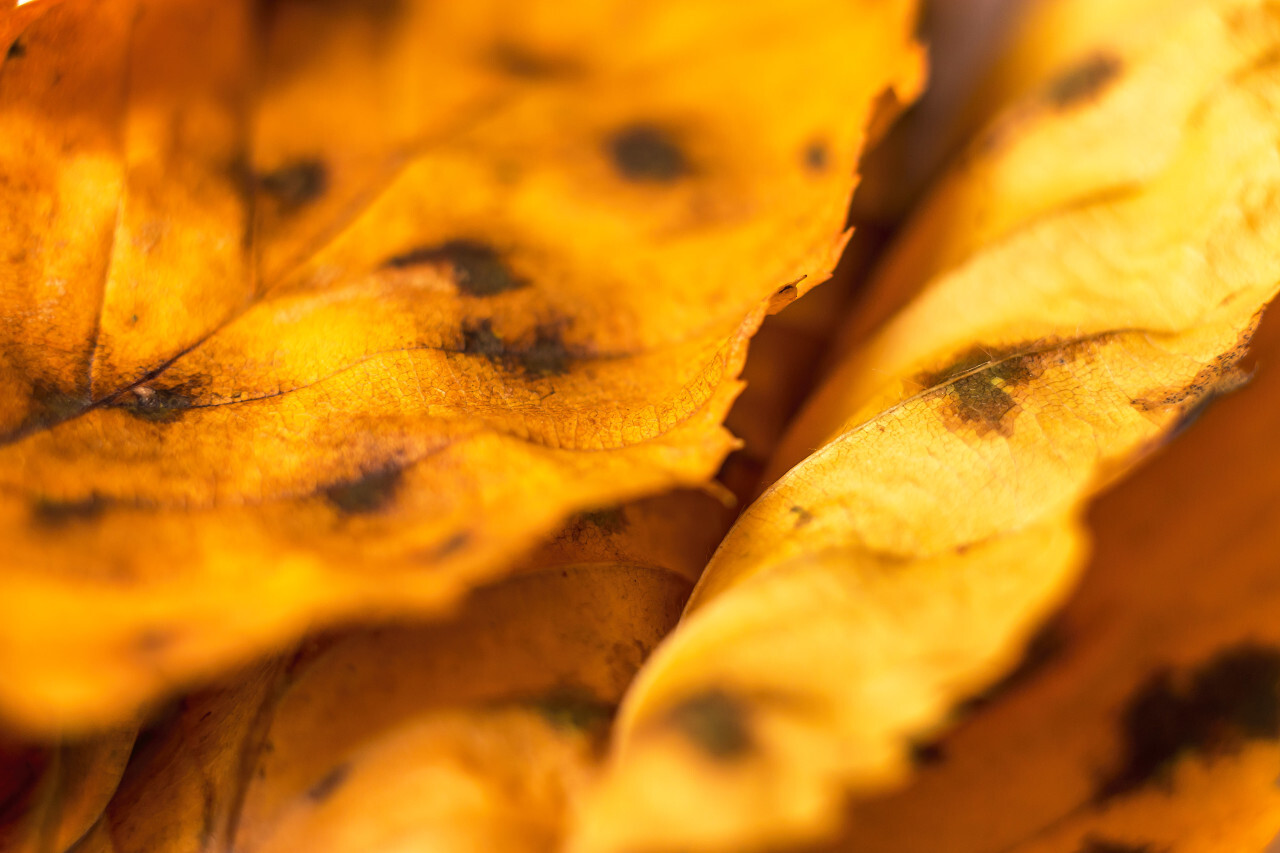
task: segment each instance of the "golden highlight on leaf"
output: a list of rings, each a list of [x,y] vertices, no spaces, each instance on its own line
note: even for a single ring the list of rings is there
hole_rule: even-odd
[[[774,471],[780,478],[743,514],[716,553],[694,594],[684,621],[641,673],[624,704],[607,774],[584,812],[574,850],[615,851],[642,849],[746,850],[819,839],[837,829],[846,795],[886,789],[907,775],[910,743],[943,725],[950,707],[1008,669],[1044,614],[1067,592],[1084,553],[1078,518],[1083,502],[1163,439],[1207,397],[1240,384],[1236,370],[1261,309],[1280,287],[1279,159],[1275,147],[1280,90],[1275,10],[1250,0],[1191,3],[1153,18],[1137,39],[1098,44],[1097,60],[1007,110],[958,162],[911,224],[872,287],[922,293],[866,345],[845,357],[784,440]]]
[[[0,537],[7,543],[0,569],[0,718],[46,733],[111,722],[165,692],[290,641],[311,627],[396,614],[438,612],[575,512],[709,479],[734,442],[720,424],[736,393],[747,341],[766,311],[826,278],[839,251],[858,150],[874,98],[889,85],[908,97],[920,80],[920,57],[910,38],[911,3],[740,3],[728,17],[717,3],[597,4],[571,11],[553,3],[67,1],[0,13],[8,48],[0,70],[0,395]]]

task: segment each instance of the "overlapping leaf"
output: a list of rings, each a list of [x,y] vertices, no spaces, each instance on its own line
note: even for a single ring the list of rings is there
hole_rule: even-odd
[[[834,261],[863,126],[879,90],[916,85],[920,58],[910,44],[911,3],[740,3],[728,17],[718,4],[586,4],[363,2],[64,1],[4,12],[5,58],[0,68],[0,388],[7,403],[0,411],[0,603],[0,717],[51,731],[114,720],[158,693],[328,622],[441,608],[571,512],[710,477],[732,441],[719,424],[735,394],[747,339],[764,313],[823,279]]]
[[[1271,6],[1252,2],[1200,2],[1161,10],[1125,41],[1113,34],[996,122],[953,168],[890,257],[875,287],[925,291],[872,341],[846,358],[801,417],[779,455],[778,474],[796,462],[742,517],[721,546],[694,594],[686,619],[640,675],[622,710],[610,773],[586,811],[577,841],[581,850],[677,849],[744,850],[815,838],[835,829],[846,793],[882,790],[906,775],[909,742],[943,722],[950,706],[1009,667],[1026,637],[1069,587],[1084,550],[1077,516],[1083,500],[1153,446],[1206,397],[1231,386],[1259,311],[1280,284],[1277,123],[1280,112],[1280,22]]]
[[[1077,593],[1043,631],[1014,680],[982,701],[958,730],[922,753],[930,758],[907,790],[854,806],[850,835],[837,849],[896,853],[1016,851],[1262,851],[1280,830],[1280,790],[1274,785],[1280,754],[1280,596],[1275,573],[1280,485],[1272,447],[1280,413],[1280,318],[1268,313],[1255,340],[1256,373],[1248,388],[1220,401],[1144,469],[1092,507],[1088,519],[1096,534],[1096,553]]]
[[[554,850],[601,753],[616,704],[646,654],[673,625],[693,583],[679,568],[685,554],[696,554],[701,533],[690,521],[714,530],[723,508],[688,493],[640,502],[577,520],[514,576],[474,593],[454,617],[430,626],[400,626],[343,633],[310,643],[293,657],[257,667],[212,691],[187,698],[174,718],[157,730],[133,759],[120,793],[80,850],[134,853],[222,849],[241,851]],[[672,571],[639,532],[664,532],[663,548],[680,548]]]

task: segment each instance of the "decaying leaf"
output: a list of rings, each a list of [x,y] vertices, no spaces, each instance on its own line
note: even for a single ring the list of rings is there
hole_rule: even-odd
[[[360,618],[438,611],[574,512],[709,478],[733,441],[720,424],[736,392],[747,339],[765,312],[824,279],[837,253],[859,145],[874,97],[888,85],[907,99],[920,78],[909,2],[768,2],[630,4],[477,3],[154,0],[65,0],[0,12],[0,393],[0,540],[0,717],[30,730],[61,731],[113,721],[160,694],[320,626]]]
[[[1256,375],[1244,390],[1220,401],[1146,467],[1090,508],[1089,525],[1096,535],[1095,555],[1079,589],[1061,613],[1052,618],[1013,681],[977,702],[969,720],[925,752],[930,757],[904,791],[854,805],[850,835],[835,849],[887,853],[985,853],[996,850],[1024,853],[1101,853],[1106,850],[1195,853],[1262,851],[1280,829],[1280,590],[1275,573],[1280,511],[1280,472],[1272,449],[1280,420],[1280,316],[1268,313],[1255,339]]]
[[[617,701],[646,654],[675,621],[692,583],[677,573],[633,562],[568,564],[527,571],[474,594],[454,617],[434,625],[389,627],[349,632],[312,642],[290,659],[262,665],[215,690],[187,698],[173,721],[160,728],[132,761],[119,795],[82,850],[133,853],[230,849],[238,851],[553,850],[563,830],[565,817],[597,761]]]
[[[1273,7],[1248,0],[1223,0],[1166,7],[1128,41],[1113,33],[1087,59],[1009,110],[961,158],[905,234],[874,287],[924,291],[877,336],[845,360],[799,419],[779,453],[776,473],[786,472],[738,521],[707,568],[682,624],[641,673],[621,711],[609,772],[585,812],[576,840],[580,850],[761,849],[832,833],[846,795],[885,789],[906,777],[910,744],[942,723],[952,705],[1012,665],[1022,644],[1071,584],[1083,553],[1081,503],[1162,439],[1205,399],[1240,382],[1236,369],[1261,308],[1280,285],[1279,157],[1274,143],[1280,111],[1280,18]]]

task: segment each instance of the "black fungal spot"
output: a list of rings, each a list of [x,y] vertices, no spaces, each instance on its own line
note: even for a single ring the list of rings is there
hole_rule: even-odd
[[[743,757],[751,751],[753,745],[747,722],[747,711],[741,699],[721,689],[711,688],[690,696],[670,709],[665,716],[666,722],[681,732],[705,753],[716,760],[727,761]]]
[[[915,743],[911,744],[910,753],[913,764],[918,767],[938,765],[946,761],[946,751],[939,742],[931,741],[932,742]]]
[[[383,266],[400,269],[427,264],[446,264],[450,267],[453,279],[459,290],[471,296],[485,297],[525,287],[529,282],[513,273],[496,250],[489,245],[471,240],[453,240],[438,246],[415,249],[391,258]]]
[[[804,507],[798,505],[790,507],[789,511],[794,518],[793,527],[799,529],[806,526],[813,521],[814,517],[812,513]]]
[[[1156,853],[1155,849],[1149,844],[1144,843],[1134,844],[1116,841],[1095,836],[1087,836],[1078,849],[1076,853]]]
[[[1038,374],[1037,366],[1038,358],[1035,354],[1018,355],[975,348],[958,357],[956,361],[943,370],[922,375],[916,380],[927,389],[941,385],[951,412],[962,424],[984,434],[992,430],[1006,431],[1004,418],[1019,407],[1008,389],[1027,383]]]
[[[1187,754],[1196,753],[1209,757],[1235,750],[1248,740],[1280,738],[1280,650],[1248,644],[1226,650],[1179,679],[1169,669],[1155,674],[1131,697],[1121,718],[1124,757],[1119,767],[1099,786],[1094,799],[1101,801],[1136,790],[1167,773],[1174,761]]]
[[[685,155],[669,133],[661,128],[647,124],[638,124],[618,130],[608,141],[608,149],[616,169],[627,180],[639,182],[668,183],[676,181],[690,172],[690,167]]]
[[[167,388],[150,385],[139,385],[127,390],[108,405],[121,409],[142,420],[161,423],[168,423],[180,420],[193,403],[194,386],[186,385],[173,388]]]
[[[826,144],[820,141],[813,141],[805,148],[803,160],[806,168],[814,172],[822,172],[826,170],[829,164],[830,156]]]
[[[337,790],[350,776],[351,768],[349,764],[343,763],[335,767],[307,790],[306,797],[312,801],[318,803],[325,801],[334,794]]]
[[[463,330],[463,339],[462,352],[471,355],[480,355],[495,361],[502,360],[508,352],[505,345],[492,329],[491,320],[485,319],[477,323],[465,326]]]
[[[109,500],[95,494],[87,498],[75,501],[59,501],[41,498],[32,505],[32,519],[38,526],[58,528],[77,522],[91,521],[101,516],[108,506]]]
[[[392,503],[403,475],[402,468],[388,468],[368,473],[356,479],[331,485],[324,490],[325,497],[340,511],[347,514],[363,514],[376,512],[383,509]]]
[[[616,534],[628,528],[629,522],[622,508],[614,507],[581,513],[580,518],[583,522],[592,525],[607,534]]]
[[[553,728],[569,731],[596,732],[606,728],[616,714],[616,705],[601,701],[585,689],[573,687],[561,687],[533,700],[531,704]]]
[[[324,163],[316,160],[302,160],[261,175],[257,179],[258,186],[266,193],[272,197],[286,210],[293,210],[317,199],[327,191],[329,180],[328,171]]]
[[[1082,63],[1068,70],[1050,83],[1046,91],[1046,99],[1055,109],[1066,109],[1095,97],[1121,72],[1122,64],[1116,57],[1104,54],[1099,54],[1089,58]]]
[[[519,371],[530,377],[537,377],[561,375],[566,372],[571,357],[563,342],[559,324],[545,324],[537,327],[532,343],[520,346],[509,346],[493,331],[491,322],[487,319],[463,327],[462,353],[483,356],[511,371]]]
[[[32,411],[18,432],[25,432],[63,422],[79,415],[89,407],[91,402],[87,395],[69,393],[51,385],[34,382],[31,391]]]
[[[5,60],[12,60],[24,58],[27,53],[25,45],[21,38],[17,38],[11,43],[6,52]]]

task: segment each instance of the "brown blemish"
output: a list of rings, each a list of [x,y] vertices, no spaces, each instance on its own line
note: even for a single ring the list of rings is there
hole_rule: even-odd
[[[803,158],[804,166],[810,171],[816,173],[824,172],[829,167],[830,157],[826,143],[820,140],[816,140],[809,143],[804,149]]]
[[[140,654],[147,656],[153,656],[163,653],[176,642],[178,635],[174,629],[159,627],[145,629],[135,637],[133,644],[134,649]]]
[[[432,561],[443,560],[455,555],[471,543],[471,535],[466,531],[460,531],[452,535],[429,552],[428,559]]]
[[[447,267],[458,290],[470,296],[486,297],[525,287],[529,284],[527,280],[514,274],[497,251],[491,246],[479,241],[460,239],[434,246],[415,249],[391,258],[385,262],[384,267],[401,269],[422,265],[442,265]]]
[[[1094,797],[1098,802],[1139,789],[1155,779],[1163,778],[1178,759],[1191,753],[1210,758],[1235,751],[1249,740],[1272,740],[1280,736],[1280,650],[1247,643],[1226,650],[1190,672],[1177,675],[1168,669],[1155,673],[1132,695],[1120,719],[1123,762],[1101,783]]]
[[[794,518],[793,529],[800,529],[806,526],[814,520],[814,515],[804,507],[798,505],[790,507],[789,511]]]
[[[87,395],[69,393],[54,386],[37,381],[32,386],[31,393],[32,411],[18,432],[25,432],[63,422],[77,416],[89,408],[91,402]]]
[[[1055,109],[1064,110],[1095,98],[1119,75],[1123,67],[1119,58],[1106,54],[1096,54],[1068,70],[1050,82],[1045,93],[1046,100]]]
[[[1005,419],[1020,409],[1010,390],[1027,384],[1038,376],[1044,359],[1043,354],[1006,350],[994,351],[981,348],[974,348],[959,356],[952,364],[941,370],[920,375],[915,381],[927,388],[936,388],[945,398],[945,414],[952,422],[949,426],[955,431],[976,430],[980,436],[995,430],[1006,436],[1011,433],[1011,424]]]
[[[599,732],[606,729],[616,714],[616,705],[602,701],[584,688],[570,686],[557,688],[544,695],[532,700],[531,704],[551,727],[561,730],[580,732]]]
[[[605,534],[616,534],[625,530],[630,524],[621,506],[580,513],[579,517],[582,522],[594,526]]]
[[[934,741],[912,743],[910,747],[910,757],[914,766],[919,767],[936,766],[946,761],[946,752],[941,743]]]
[[[386,468],[365,474],[356,479],[331,485],[324,489],[324,495],[340,512],[347,514],[363,514],[377,512],[389,506],[393,501],[403,475],[402,468]]]
[[[747,721],[748,711],[742,699],[720,688],[710,688],[689,696],[671,708],[664,716],[665,722],[680,732],[693,744],[710,757],[719,761],[730,761],[744,757],[752,750],[753,744]]]
[[[333,795],[349,777],[351,772],[351,765],[344,763],[336,766],[307,790],[306,795],[309,800],[316,803],[321,803]]]
[[[1140,411],[1154,411],[1169,407],[1181,407],[1190,412],[1214,398],[1242,388],[1249,381],[1250,375],[1237,367],[1247,352],[1258,318],[1253,321],[1241,334],[1234,346],[1203,367],[1186,385],[1169,388],[1144,397],[1132,400],[1131,405]]]
[[[519,371],[530,377],[537,377],[561,375],[567,371],[571,356],[564,344],[559,323],[541,325],[536,328],[534,339],[529,344],[510,346],[493,331],[491,321],[487,319],[463,327],[462,353],[473,355],[480,355],[510,371]]]
[[[188,409],[192,407],[195,393],[199,383],[186,383],[173,387],[165,387],[153,384],[142,384],[126,390],[109,403],[110,407],[119,408],[142,420],[161,423],[168,423],[180,420]]]
[[[535,53],[524,46],[510,42],[501,42],[494,47],[491,55],[495,66],[502,72],[512,77],[531,81],[556,79],[574,75],[580,70],[577,64],[567,59]]]
[[[74,523],[91,521],[101,516],[106,511],[109,501],[105,498],[95,494],[86,498],[73,501],[59,501],[42,498],[34,502],[31,510],[32,520],[38,525],[45,527],[58,528]]]
[[[6,52],[5,57],[6,61],[24,58],[27,53],[25,45],[21,38],[17,38],[11,43]]]
[[[630,181],[649,183],[672,183],[689,174],[691,170],[686,156],[671,134],[658,126],[643,123],[629,126],[617,131],[607,140],[607,149],[615,167],[621,176]]]
[[[276,200],[283,209],[291,211],[317,199],[326,192],[329,182],[328,171],[324,163],[317,160],[302,160],[261,175],[257,178],[257,184],[263,191]]]

